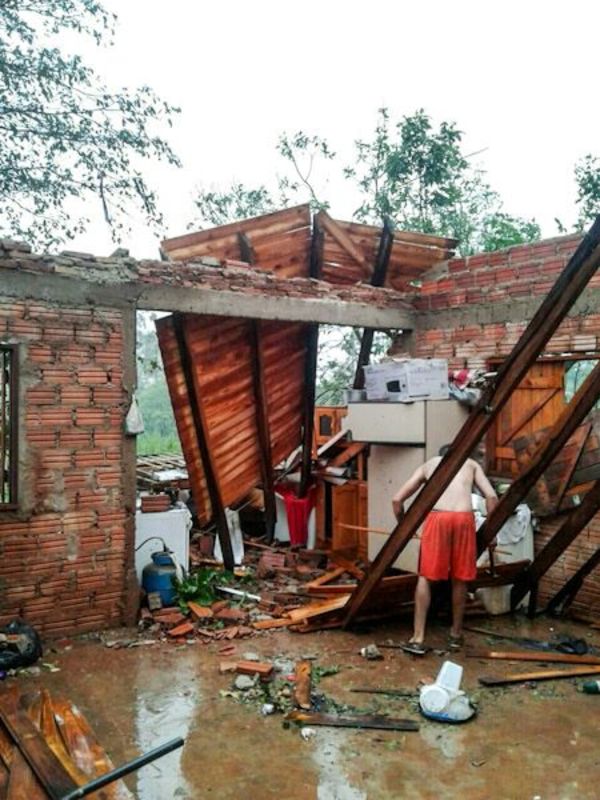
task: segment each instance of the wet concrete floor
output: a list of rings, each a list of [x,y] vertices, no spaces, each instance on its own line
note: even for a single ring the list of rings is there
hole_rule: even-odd
[[[407,638],[408,626],[401,624],[376,626],[359,633],[332,631],[302,635],[279,630],[235,642],[237,658],[250,650],[263,657],[315,655],[320,666],[340,665],[339,674],[323,678],[318,688],[339,702],[421,721],[420,731],[408,733],[317,728],[314,737],[304,742],[296,728],[284,729],[281,716],[262,717],[256,707],[241,705],[219,693],[231,687],[232,676],[218,674],[219,649],[225,643],[176,645],[164,643],[127,649],[109,649],[97,640],[52,643],[43,658],[61,670],[14,678],[24,690],[42,685],[69,698],[82,709],[116,765],[177,735],[186,737],[184,748],[139,771],[126,782],[139,800],[194,799],[217,797],[221,800],[364,800],[458,798],[469,800],[582,800],[600,797],[600,696],[586,695],[576,690],[583,678],[483,690],[476,677],[539,669],[537,664],[479,660],[454,654],[451,658],[466,667],[463,688],[477,700],[480,714],[468,724],[454,726],[420,720],[410,700],[351,693],[350,687],[365,686],[416,688],[420,680],[433,680],[446,656],[431,653],[422,659],[386,649],[384,661],[365,661],[357,652],[366,643]],[[600,635],[584,626],[542,619],[533,623],[504,617],[470,622],[504,632],[547,639],[555,632],[568,632],[600,647]],[[429,644],[443,648],[446,628],[432,628]],[[466,633],[468,646],[489,647],[491,643],[475,633]],[[514,644],[494,642],[494,649],[516,649]],[[127,638],[127,630],[116,635]]]

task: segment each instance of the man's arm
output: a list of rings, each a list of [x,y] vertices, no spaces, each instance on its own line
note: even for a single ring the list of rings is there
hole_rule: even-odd
[[[403,503],[409,498],[426,482],[427,478],[425,470],[422,464],[400,488],[393,498],[392,503],[395,517],[400,520],[404,514]]]
[[[495,491],[480,465],[476,462],[474,473],[474,482],[477,487],[485,499],[487,515],[489,516],[497,506],[499,501]]]

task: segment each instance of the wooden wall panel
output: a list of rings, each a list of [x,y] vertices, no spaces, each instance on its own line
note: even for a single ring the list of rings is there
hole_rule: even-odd
[[[196,392],[202,404],[207,425],[207,440],[214,458],[217,483],[225,506],[236,505],[262,480],[253,378],[250,330],[251,321],[245,319],[187,314],[182,317],[185,340],[192,362]],[[298,323],[265,322],[260,328],[264,351],[265,377],[273,466],[287,458],[301,443],[306,325]],[[158,336],[177,426],[195,498],[200,493],[199,514],[202,523],[210,519],[210,506],[186,387],[171,319],[167,317],[157,321]]]

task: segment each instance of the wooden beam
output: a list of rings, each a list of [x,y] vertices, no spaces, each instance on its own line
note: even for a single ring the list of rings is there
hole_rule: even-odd
[[[600,547],[592,555],[576,572],[554,596],[549,602],[546,609],[547,612],[555,616],[562,615],[575,599],[585,579],[600,563]]]
[[[306,496],[311,480],[312,456],[314,425],[314,414],[315,402],[319,328],[318,324],[313,324],[308,327],[306,346],[304,381],[303,436],[301,474],[298,493],[301,498]],[[323,252],[323,232],[318,220],[321,214],[317,214],[313,223],[309,268],[311,278],[318,279],[321,275]]]
[[[485,391],[430,480],[426,484],[402,520],[395,528],[376,558],[364,580],[359,584],[348,604],[345,620],[346,626],[355,618],[387,570],[397,558],[489,428],[574,303],[600,264],[600,216],[586,235],[511,353],[499,370],[495,380]]]
[[[371,285],[377,287],[384,287],[388,266],[394,242],[394,227],[387,217],[384,222],[380,238],[378,251],[371,279]],[[363,367],[369,364],[375,329],[371,328],[363,328],[360,347],[353,384],[353,388],[361,390],[364,386],[364,376]]]
[[[229,528],[218,482],[216,468],[211,448],[206,420],[201,402],[193,375],[193,367],[185,338],[183,319],[182,314],[176,313],[173,317],[173,326],[178,346],[180,359],[194,424],[194,429],[202,461],[204,474],[223,557],[224,566],[226,570],[233,571],[235,564]]]
[[[251,265],[255,264],[256,260],[254,251],[250,241],[246,233],[239,231],[237,234],[238,243],[240,251],[241,259]]]
[[[261,333],[261,322],[257,320],[251,320],[249,325],[251,345],[251,364],[258,436],[260,464],[264,496],[266,536],[269,543],[273,541],[276,521],[276,502],[275,497],[273,463],[268,407],[268,401],[265,383],[265,373],[263,343]],[[237,235],[241,258],[253,267],[256,260],[252,245],[246,233],[239,231]]]
[[[258,433],[260,464],[263,484],[265,511],[265,519],[267,542],[269,543],[273,541],[277,516],[275,495],[273,461],[267,394],[265,382],[265,374],[264,353],[260,321],[250,321],[251,355],[251,364],[253,379],[256,419]]]
[[[581,666],[559,670],[550,670],[546,669],[534,672],[517,674],[508,674],[501,677],[489,677],[483,676],[479,678],[479,682],[485,686],[497,686],[523,682],[562,679],[586,676],[600,674],[600,666]]]
[[[591,433],[593,426],[591,421],[577,430],[574,435],[574,438],[578,437],[580,440],[577,444],[577,451],[568,468],[564,475],[559,489],[557,492],[557,498],[554,509],[557,514],[559,511],[566,492],[569,487],[579,461],[584,451],[587,442]]]
[[[15,744],[51,800],[59,800],[79,787],[69,774],[59,759],[50,748],[40,732],[23,709],[11,709],[2,696],[0,702],[0,719]]]
[[[320,211],[316,216],[317,224],[334,239],[337,243],[361,268],[365,278],[370,278],[370,269],[366,257],[355,244],[351,237],[332,219],[326,211]]]
[[[593,665],[600,666],[600,658],[595,656],[585,655],[581,656],[557,652],[509,651],[496,651],[483,649],[481,650],[470,650],[465,653],[467,657],[484,659],[499,660],[524,661],[531,662],[566,663],[584,665]]]

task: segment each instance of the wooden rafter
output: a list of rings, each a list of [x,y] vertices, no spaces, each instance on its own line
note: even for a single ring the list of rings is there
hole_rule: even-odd
[[[394,242],[394,229],[392,223],[386,218],[383,226],[377,255],[371,279],[371,285],[378,287],[384,286],[387,274],[387,270]],[[353,385],[354,389],[362,389],[364,385],[364,376],[363,367],[369,364],[375,329],[371,328],[364,328],[362,333],[361,342]]]
[[[256,419],[259,443],[259,453],[264,495],[266,533],[268,542],[273,540],[276,520],[276,508],[273,465],[267,394],[265,383],[264,349],[261,333],[261,322],[255,320],[250,322],[251,346],[251,357],[255,404],[256,408]]]
[[[583,453],[593,428],[592,423],[587,423],[575,431],[572,439],[579,439],[576,443],[577,450],[565,474],[562,479],[561,484],[557,493],[557,498],[555,506],[555,512],[559,511],[563,500],[572,478]]]
[[[318,226],[330,235],[337,243],[361,268],[365,278],[369,278],[371,273],[366,257],[355,244],[351,237],[340,227],[336,221],[332,219],[326,211],[322,211],[317,214],[315,219]]]
[[[217,478],[216,468],[209,439],[208,428],[200,397],[193,376],[193,370],[189,350],[186,343],[182,315],[177,313],[173,315],[173,326],[179,351],[179,355],[193,418],[195,434],[202,461],[205,479],[222,552],[225,569],[233,571],[235,564],[229,528]]]
[[[576,572],[548,603],[546,610],[549,614],[559,615],[563,614],[572,603],[580,589],[585,579],[600,563],[600,547],[593,554]]]
[[[265,383],[264,351],[261,330],[261,321],[251,319],[250,324],[251,354],[251,365],[258,436],[260,466],[263,484],[266,534],[268,543],[273,541],[276,521],[276,507],[271,436],[268,409],[268,401]],[[249,238],[245,232],[238,231],[237,236],[241,259],[254,267],[256,259],[255,253]]]
[[[434,473],[434,479],[428,482],[384,545],[365,578],[358,586],[347,605],[345,620],[346,626],[356,617],[383,576],[416,532],[429,512],[480,441],[570,309],[577,299],[600,264],[600,216],[586,235],[553,287],[546,297],[510,355],[502,365],[494,382],[486,390]]]
[[[306,496],[311,478],[312,456],[314,425],[314,417],[319,328],[318,324],[312,324],[308,326],[306,347],[305,366],[302,459],[299,493],[300,498]],[[311,278],[320,279],[322,266],[324,236],[320,222],[321,214],[317,214],[313,222],[309,268]]]

